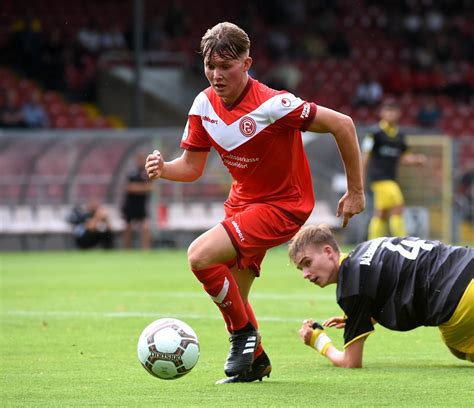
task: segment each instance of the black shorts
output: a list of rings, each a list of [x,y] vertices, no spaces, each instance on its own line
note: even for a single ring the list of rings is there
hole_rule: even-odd
[[[127,223],[128,223],[132,221],[142,221],[147,218],[148,218],[148,214],[147,209],[145,205],[126,205],[122,208],[122,212],[123,216]]]

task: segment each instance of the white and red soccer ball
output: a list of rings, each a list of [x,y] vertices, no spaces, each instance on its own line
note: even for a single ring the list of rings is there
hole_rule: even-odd
[[[144,329],[139,338],[137,347],[138,359],[143,366],[151,375],[163,379],[174,379],[179,378],[190,372],[197,362],[199,358],[199,344],[197,336],[193,329],[185,323],[177,319],[171,318],[162,318],[151,323]]]

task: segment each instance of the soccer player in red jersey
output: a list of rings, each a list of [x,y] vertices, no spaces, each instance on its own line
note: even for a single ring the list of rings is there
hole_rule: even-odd
[[[192,271],[221,311],[230,335],[231,347],[224,368],[227,377],[219,383],[256,381],[270,374],[271,364],[261,344],[257,320],[247,297],[255,277],[260,275],[260,266],[267,250],[290,240],[307,220],[314,206],[314,196],[311,174],[301,139],[301,130],[334,134],[345,167],[347,182],[347,191],[339,202],[336,215],[344,217],[342,223],[345,227],[352,216],[361,212],[365,206],[362,177],[361,154],[353,121],[348,116],[303,100],[290,93],[271,89],[247,75],[252,63],[249,36],[233,23],[223,22],[206,31],[201,42],[201,51],[204,61],[204,70],[210,86],[196,97],[191,108],[181,143],[184,153],[173,161],[165,161],[160,152],[156,150],[147,157],[145,167],[151,180],[161,178],[176,181],[194,181],[202,175],[211,148],[216,149],[233,178],[230,194],[225,203],[225,219],[193,241],[188,250],[188,261]]]

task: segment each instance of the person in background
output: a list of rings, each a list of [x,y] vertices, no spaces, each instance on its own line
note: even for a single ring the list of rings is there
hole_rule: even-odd
[[[76,245],[81,249],[89,249],[99,246],[105,249],[111,249],[114,245],[114,238],[110,223],[109,216],[106,208],[100,204],[98,200],[94,198],[89,201],[85,207],[79,206],[74,208],[66,221],[73,225],[73,233]]]
[[[135,228],[139,230],[142,249],[151,249],[151,238],[150,223],[148,211],[149,199],[153,186],[149,179],[144,166],[146,156],[142,153],[138,153],[135,158],[135,167],[128,173],[126,189],[124,202],[122,208],[122,213],[126,224],[123,233],[123,246],[128,249],[132,247],[133,233]]]
[[[423,127],[430,128],[435,128],[438,124],[442,116],[442,112],[441,109],[432,96],[427,96],[420,107],[417,114],[417,120],[419,125]]]
[[[41,96],[39,91],[33,91],[27,100],[22,107],[22,111],[24,120],[26,127],[31,128],[41,128],[48,127],[49,123],[49,120],[45,109],[41,103]]]
[[[398,127],[398,123],[400,116],[400,107],[393,101],[387,101],[382,104],[380,113],[381,121],[365,137],[362,144],[362,156],[364,173],[374,196],[374,213],[369,224],[368,233],[369,240],[389,234],[396,236],[405,236],[406,232],[403,218],[404,198],[396,179],[399,164],[421,166],[427,161],[425,155],[408,153],[405,135]]]
[[[18,94],[14,89],[7,89],[4,95],[3,102],[0,107],[0,127],[5,128],[24,128],[25,126],[24,115],[19,103],[19,99]]]
[[[373,331],[376,323],[394,331],[407,331],[422,326],[438,326],[442,340],[454,356],[474,363],[474,248],[447,245],[440,242],[410,237],[383,237],[361,243],[347,256],[343,254],[331,230],[326,226],[313,226],[300,229],[289,245],[289,256],[306,280],[322,288],[337,283],[336,295],[338,304],[344,312],[344,317],[330,317],[322,325],[310,319],[304,321],[299,334],[305,344],[315,349],[338,367],[353,368],[362,368],[363,349],[367,338]],[[324,327],[344,328],[344,350],[340,351],[332,343]]]

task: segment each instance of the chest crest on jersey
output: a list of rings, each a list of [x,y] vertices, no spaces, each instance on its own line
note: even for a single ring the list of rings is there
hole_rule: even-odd
[[[248,116],[245,116],[240,120],[239,125],[239,129],[242,135],[246,137],[251,137],[255,134],[257,127],[257,125],[254,119]]]

